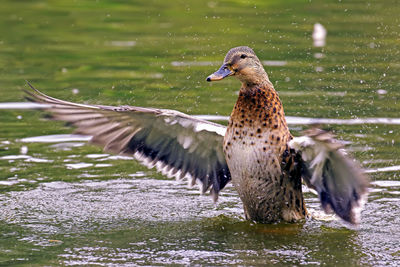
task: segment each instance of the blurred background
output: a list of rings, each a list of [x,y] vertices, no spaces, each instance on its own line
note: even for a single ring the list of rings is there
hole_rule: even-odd
[[[231,186],[225,190],[216,207],[208,197],[199,197],[196,189],[187,189],[185,183],[171,181],[129,159],[105,154],[98,147],[84,146],[85,140],[49,140],[48,135],[72,133],[63,123],[45,121],[41,112],[0,109],[0,265],[160,265],[167,264],[234,265],[287,264],[332,265],[400,265],[400,255],[398,226],[400,222],[399,142],[400,94],[400,6],[397,0],[365,1],[316,0],[224,1],[105,1],[24,1],[2,0],[0,11],[0,102],[23,102],[26,80],[48,95],[76,102],[112,105],[131,105],[175,109],[189,114],[229,116],[235,102],[240,84],[235,78],[215,83],[206,83],[205,78],[220,66],[227,51],[234,46],[247,45],[254,50],[262,62],[283,103],[286,115],[294,117],[290,126],[294,135],[307,128],[298,118],[338,119],[322,125],[337,134],[338,138],[349,141],[349,151],[371,175],[371,193],[363,215],[363,223],[357,231],[345,227],[338,221],[325,218],[310,220],[300,225],[255,225],[244,221],[240,201]],[[306,192],[308,205],[315,215],[321,211],[315,195]],[[26,138],[41,136],[36,142]]]

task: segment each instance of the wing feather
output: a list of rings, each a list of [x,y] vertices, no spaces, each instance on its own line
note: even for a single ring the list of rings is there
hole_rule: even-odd
[[[202,186],[202,192],[210,191],[216,201],[219,192],[232,179],[222,149],[223,137],[226,127],[218,124],[192,117],[178,111],[127,106],[118,107],[80,104],[57,99],[46,95],[35,89],[28,83],[32,90],[26,92],[28,101],[49,105],[44,109],[50,112],[52,119],[64,121],[76,127],[76,133],[92,136],[91,142],[102,147],[107,151],[118,154],[131,155],[143,164],[151,168],[155,166],[157,170],[168,176],[175,176],[178,180],[187,177],[192,185],[198,181]]]
[[[360,212],[367,197],[368,193],[368,180],[365,174],[356,162],[344,153],[342,150],[343,145],[334,139],[333,135],[329,132],[314,128],[307,131],[305,136],[294,138],[289,144],[296,152],[301,154],[302,162],[302,176],[307,185],[318,192],[322,207],[327,212],[334,212],[344,220],[353,224],[358,224],[360,220]]]

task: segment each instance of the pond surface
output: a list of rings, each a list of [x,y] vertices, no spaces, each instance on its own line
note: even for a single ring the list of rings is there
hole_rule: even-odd
[[[206,76],[218,68],[228,50],[239,45],[251,46],[262,61],[284,104],[286,115],[291,116],[291,130],[296,135],[308,126],[310,118],[316,119],[342,139],[350,142],[348,149],[369,173],[371,181],[369,200],[362,214],[362,223],[358,229],[350,229],[333,217],[323,215],[316,196],[310,192],[305,192],[307,205],[313,217],[301,224],[260,225],[244,221],[240,199],[230,185],[225,190],[215,206],[209,196],[200,196],[196,188],[187,188],[185,181],[172,181],[126,157],[105,154],[101,149],[86,144],[88,138],[68,135],[73,131],[62,123],[44,120],[42,112],[17,109],[10,104],[3,104],[0,114],[0,265],[40,266],[69,265],[204,265],[358,265],[363,266],[400,265],[400,176],[400,124],[400,89],[400,6],[396,0],[366,1],[148,1],[19,1],[3,0],[0,11],[0,102],[22,102],[25,79],[47,94],[71,101],[96,104],[147,106],[174,109],[194,115],[204,115],[224,121],[233,107],[239,86],[238,80],[230,79],[210,84],[205,82]],[[313,25],[320,22],[328,31],[325,47],[313,47]]]

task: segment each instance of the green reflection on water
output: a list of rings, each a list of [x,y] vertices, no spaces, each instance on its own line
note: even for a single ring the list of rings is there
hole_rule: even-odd
[[[25,78],[49,95],[73,101],[116,105],[121,104],[177,109],[190,114],[230,114],[240,84],[234,79],[212,84],[205,83],[205,77],[219,67],[227,50],[238,45],[250,45],[262,60],[284,61],[284,66],[265,66],[270,78],[280,93],[287,114],[293,116],[336,118],[375,117],[398,117],[400,113],[399,70],[400,55],[398,43],[400,7],[396,0],[374,1],[207,1],[168,2],[163,1],[2,1],[0,12],[0,102],[22,101]],[[385,204],[395,207],[392,192],[373,193],[374,199],[388,198],[387,202],[371,203],[365,215],[366,226],[359,232],[344,230],[338,224],[315,222],[291,226],[255,226],[242,221],[237,197],[232,197],[220,205],[238,209],[224,217],[213,214],[210,220],[187,213],[183,221],[165,222],[165,218],[154,221],[140,221],[140,216],[113,221],[96,221],[96,216],[90,218],[89,228],[80,228],[80,234],[61,227],[67,222],[54,213],[56,232],[35,229],[39,223],[24,215],[26,210],[1,211],[0,264],[70,264],[82,254],[80,265],[90,262],[156,264],[165,261],[177,264],[197,263],[207,265],[284,263],[352,264],[395,264],[400,261],[398,251],[392,251],[393,244],[397,244],[396,234],[390,232],[399,222],[392,218],[399,210],[386,208]],[[5,201],[17,199],[21,194],[48,182],[80,183],[86,181],[106,181],[121,178],[143,171],[145,176],[165,181],[164,177],[146,169],[135,162],[124,160],[107,160],[113,167],[74,169],[66,169],[66,163],[100,163],[84,155],[102,153],[98,148],[87,146],[61,150],[46,144],[21,144],[15,139],[32,136],[72,132],[61,123],[42,120],[40,112],[18,111],[0,111],[0,142],[9,141],[0,145],[0,157],[20,154],[21,145],[26,145],[30,156],[51,160],[51,163],[0,160],[0,181],[19,180],[17,184],[0,187],[3,202],[7,208],[13,208]],[[339,137],[353,142],[349,149],[366,168],[372,168],[399,165],[399,125],[328,125]],[[315,22],[321,22],[328,30],[327,45],[323,48],[312,48],[311,32]],[[398,172],[371,174],[371,180],[398,180]],[[204,214],[213,205],[207,206],[197,211]],[[281,228],[290,227],[287,234],[281,234]],[[80,89],[78,94],[71,93],[73,88]],[[318,206],[317,202],[309,200],[311,206]],[[380,220],[387,230],[380,230]],[[387,94],[378,94],[377,90],[385,90]],[[156,254],[147,261],[142,258]],[[192,252],[184,254],[179,248]]]

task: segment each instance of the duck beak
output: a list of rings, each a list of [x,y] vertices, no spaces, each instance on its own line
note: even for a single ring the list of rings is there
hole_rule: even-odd
[[[233,75],[234,73],[228,66],[227,64],[223,64],[218,71],[215,72],[209,76],[208,76],[206,80],[208,81],[208,82],[221,80],[225,78],[226,77]]]

